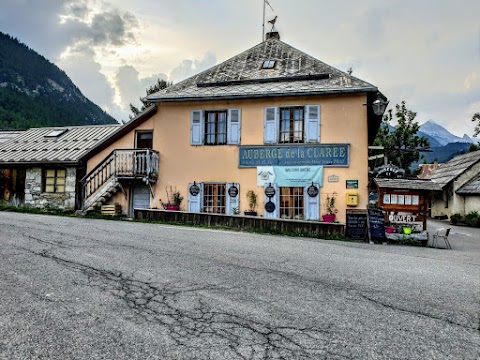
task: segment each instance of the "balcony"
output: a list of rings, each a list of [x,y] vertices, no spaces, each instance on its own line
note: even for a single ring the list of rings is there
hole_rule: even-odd
[[[146,183],[154,183],[158,180],[159,157],[159,152],[148,149],[116,149],[81,180],[83,191],[84,202],[93,195],[99,192],[100,189],[109,187],[108,185],[123,180],[140,180]]]

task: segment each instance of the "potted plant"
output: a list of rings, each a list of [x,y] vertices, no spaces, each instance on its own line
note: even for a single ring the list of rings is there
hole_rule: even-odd
[[[325,209],[325,214],[322,215],[323,222],[334,222],[336,213],[338,213],[338,209],[336,209],[335,204],[337,193],[335,192],[332,194],[327,194],[327,197],[326,197],[324,209]]]
[[[171,186],[170,188],[170,192],[167,187],[166,190],[168,202],[164,204],[160,198],[160,202],[165,210],[174,211],[178,211],[180,210],[180,206],[183,200],[183,196],[181,196],[180,192],[175,189],[175,191],[174,192]]]
[[[246,195],[249,205],[249,210],[244,212],[245,215],[254,216],[258,215],[256,209],[258,205],[257,200],[257,195],[253,190],[249,190]]]

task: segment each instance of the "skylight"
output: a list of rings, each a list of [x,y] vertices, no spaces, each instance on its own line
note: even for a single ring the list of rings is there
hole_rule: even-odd
[[[66,132],[69,129],[57,129],[49,132],[45,137],[58,137]]]
[[[276,61],[274,60],[268,60],[264,61],[262,65],[262,69],[270,69],[274,68]]]

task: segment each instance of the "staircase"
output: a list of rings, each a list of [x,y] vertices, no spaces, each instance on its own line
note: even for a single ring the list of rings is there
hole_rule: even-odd
[[[113,151],[99,164],[81,180],[83,200],[82,212],[85,213],[96,210],[121,189],[123,191],[122,181],[131,181],[129,182],[141,181],[149,184],[157,182],[158,174],[159,155],[157,151],[146,149],[118,149]]]

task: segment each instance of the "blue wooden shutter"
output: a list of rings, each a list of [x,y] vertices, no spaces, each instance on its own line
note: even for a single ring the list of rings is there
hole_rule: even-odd
[[[236,208],[239,210],[240,189],[240,185],[237,183],[231,184],[233,183],[227,183],[226,190],[226,215],[234,215],[233,213],[233,209]],[[237,196],[235,197],[231,197],[229,193],[229,189],[233,186],[237,187],[238,191]]]
[[[190,187],[194,184],[189,182],[188,187],[188,212],[196,213],[200,213],[202,209],[203,203],[203,184],[201,183],[196,183],[197,187],[198,185],[200,189],[199,195],[193,196],[190,192]]]
[[[320,185],[317,183],[313,183],[319,190],[319,192],[316,197],[310,197],[307,192],[308,189],[312,184],[310,183],[305,186],[304,191],[304,207],[305,215],[304,213],[305,220],[320,220]]]
[[[204,118],[203,120],[204,115],[203,111],[199,110],[194,110],[191,114],[191,145],[203,145],[204,135]]]
[[[278,131],[279,127],[278,118],[278,108],[274,107],[265,107],[264,124],[264,144],[276,144],[278,141]]]
[[[275,204],[275,208],[274,212],[270,213],[265,210],[265,207],[264,210],[264,217],[267,218],[278,219],[280,216],[280,190],[277,184],[273,183],[272,184],[272,188],[273,186],[275,190],[275,194],[271,199],[264,194],[264,204],[265,204],[270,200]]]
[[[227,144],[240,144],[241,128],[241,113],[240,109],[228,109],[228,117],[227,140]]]
[[[305,135],[305,143],[320,143],[320,105],[306,105],[306,112]]]

